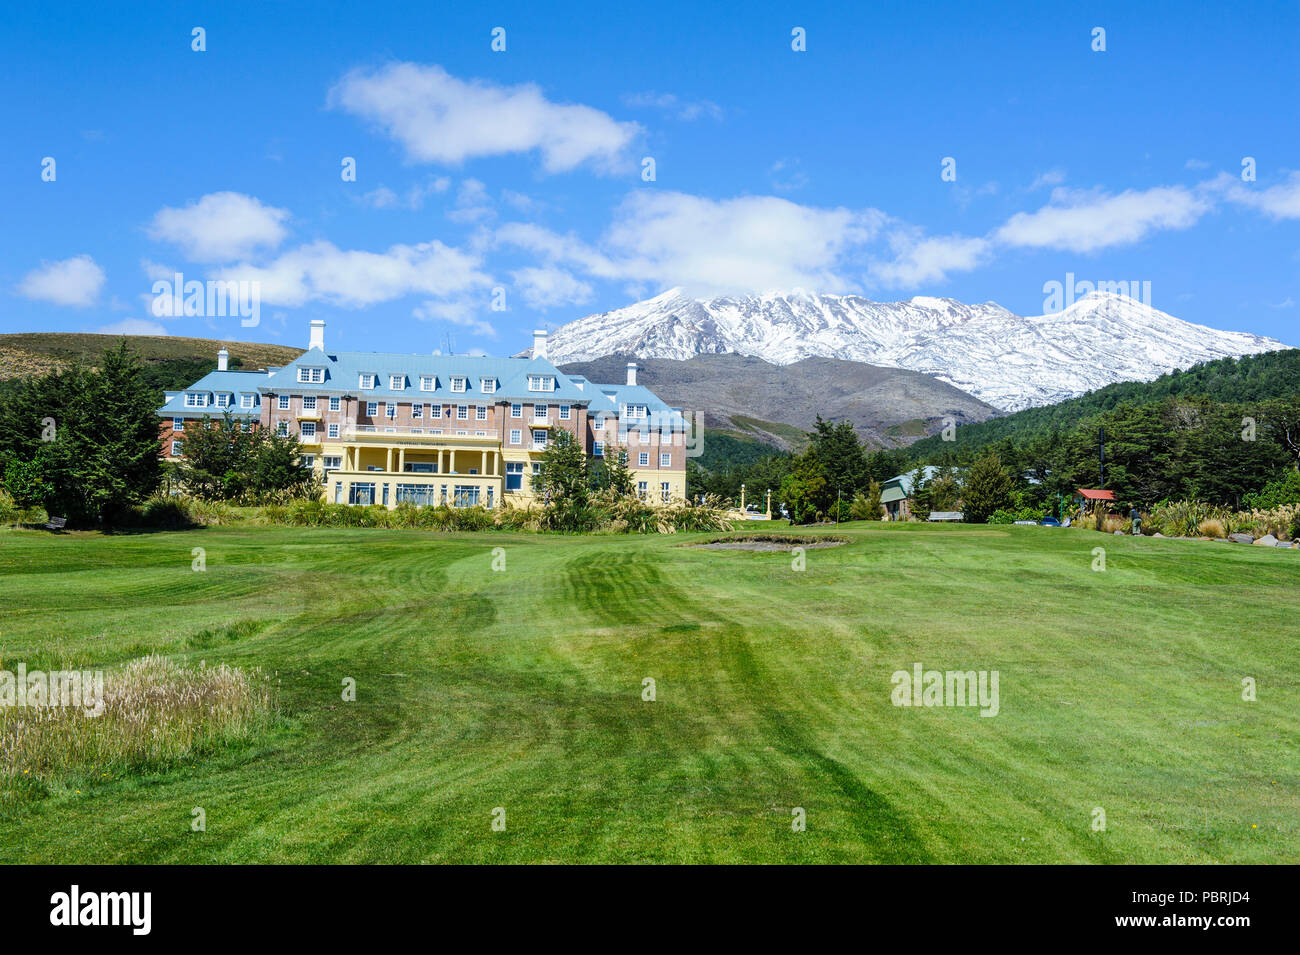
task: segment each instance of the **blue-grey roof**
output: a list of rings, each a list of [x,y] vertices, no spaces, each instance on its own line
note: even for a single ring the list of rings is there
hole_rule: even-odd
[[[905,496],[909,497],[913,494],[912,479],[913,471],[891,478],[882,484],[882,491],[891,487],[898,487],[903,491]],[[939,470],[937,466],[924,466],[923,470],[924,480],[927,482],[931,481]]]
[[[159,416],[186,417],[221,417],[229,409],[233,417],[241,419],[256,418],[260,413],[260,395],[259,390],[268,380],[266,372],[240,371],[213,371],[181,392],[166,392],[166,401],[158,411]],[[185,393],[205,393],[208,397],[208,404],[205,408],[185,407]],[[256,396],[253,409],[239,408],[240,398],[244,393]],[[232,403],[228,409],[215,407],[217,394],[229,395]]]
[[[678,409],[672,408],[647,388],[640,385],[611,385],[595,383],[589,383],[586,388],[593,396],[588,409],[589,415],[596,416],[601,410],[618,416],[626,405],[645,405],[652,416],[651,422],[656,429],[670,422],[677,428],[684,428],[684,421]]]
[[[312,348],[264,380],[263,385],[272,392],[300,390],[306,384],[298,382],[298,368],[303,367],[325,368],[325,382],[314,387],[322,391],[336,391],[377,399],[438,396],[449,401],[526,399],[530,401],[542,397],[549,401],[586,402],[591,393],[580,390],[547,359],[497,358],[482,356],[431,356],[367,352],[324,352]],[[555,391],[537,392],[528,390],[528,375],[549,375],[556,379]],[[468,378],[465,392],[453,392],[450,385],[453,375]],[[419,378],[428,375],[436,376],[434,391],[420,391]],[[376,387],[365,389],[358,387],[363,372],[377,376]],[[485,393],[481,389],[482,378],[495,379],[496,392]],[[392,375],[403,375],[405,380],[403,389],[389,388]]]

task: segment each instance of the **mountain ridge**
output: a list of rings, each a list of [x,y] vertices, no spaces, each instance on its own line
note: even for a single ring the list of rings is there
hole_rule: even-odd
[[[700,354],[742,354],[784,366],[810,357],[832,357],[930,374],[1004,412],[1050,404],[1120,381],[1149,381],[1170,370],[1216,359],[1288,348],[1277,340],[1241,332],[1222,331],[1183,321],[1127,296],[1094,291],[1061,310],[1037,316],[1019,316],[993,301],[971,306],[954,299],[919,296],[900,302],[880,303],[861,296],[794,292],[695,299],[676,287],[644,301],[569,322],[551,333],[547,355],[555,363],[589,361],[612,353],[683,361]]]

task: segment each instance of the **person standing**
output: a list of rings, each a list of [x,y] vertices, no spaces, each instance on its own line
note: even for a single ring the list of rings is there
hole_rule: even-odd
[[[1130,515],[1131,521],[1131,532],[1133,536],[1140,536],[1141,516],[1136,507],[1132,507]]]

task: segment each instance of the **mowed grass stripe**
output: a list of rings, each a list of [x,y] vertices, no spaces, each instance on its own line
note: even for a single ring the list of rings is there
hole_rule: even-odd
[[[475,861],[1256,862],[1297,857],[1300,799],[1296,633],[1290,619],[1299,564],[1294,553],[1045,529],[843,525],[847,546],[806,551],[806,570],[792,570],[791,554],[694,550],[685,536],[637,538],[242,527],[125,537],[0,532],[0,653],[7,666],[28,654],[110,664],[151,647],[196,661],[260,667],[277,675],[285,718],[268,738],[139,780],[78,780],[41,801],[0,809],[0,857],[7,861]],[[890,674],[920,661],[926,668],[1001,671],[1001,715],[982,719],[974,709],[902,709],[890,705]],[[1242,677],[1259,680],[1259,702],[1241,702]],[[208,832],[189,832],[192,807],[208,811]],[[342,678],[357,679],[357,702],[340,700]],[[191,548],[206,549],[207,571],[190,571]],[[793,807],[807,810],[807,832],[790,831]],[[1095,546],[1107,548],[1107,572],[1090,570]],[[491,810],[506,808],[507,831],[491,831]],[[1107,831],[1090,829],[1095,806],[1107,811]],[[644,678],[656,680],[656,702],[641,700]]]

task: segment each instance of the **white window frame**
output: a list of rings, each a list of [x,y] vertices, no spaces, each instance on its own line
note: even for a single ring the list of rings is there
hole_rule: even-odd
[[[451,391],[455,393],[462,393],[466,392],[468,379],[464,376],[452,376],[451,381]]]
[[[406,389],[406,376],[403,374],[390,374],[390,379],[389,390],[399,391]]]
[[[240,403],[240,407],[244,409],[253,409],[256,405],[256,395],[245,393],[241,394]]]
[[[330,439],[338,439],[340,435],[340,425],[337,423],[329,423],[327,434]]]
[[[280,394],[277,398],[277,406],[278,410],[290,410],[290,396],[286,394]]]
[[[523,407],[521,403],[512,403],[511,408],[511,418],[516,419],[521,419],[523,416]]]
[[[332,412],[338,412],[341,407],[341,399],[336,396],[329,397],[329,410]]]
[[[366,403],[366,417],[373,419],[378,416],[378,402],[371,401]]]
[[[182,440],[173,440],[171,443],[171,455],[174,457],[181,456],[182,452]]]
[[[660,469],[671,468],[671,460],[672,456],[670,452],[660,452]]]
[[[299,422],[300,434],[304,437],[316,437],[316,423],[311,421]]]
[[[302,397],[302,406],[303,410],[313,411],[316,410],[317,404],[317,396],[313,395],[308,395]]]
[[[534,404],[533,419],[541,421],[549,420],[549,404]]]
[[[431,392],[436,390],[436,376],[432,375],[422,375],[420,378],[420,391]]]
[[[377,376],[372,373],[359,373],[358,387],[362,389],[372,389],[376,387],[377,381]]]
[[[207,397],[206,393],[187,392],[185,396],[185,407],[200,408],[207,407]]]
[[[649,467],[649,452],[638,452],[638,467],[643,468]]]
[[[555,380],[553,376],[541,375],[528,375],[528,390],[538,392],[549,392],[555,390]]]
[[[385,402],[385,411],[384,415],[387,421],[396,421],[398,407],[396,402]]]
[[[443,407],[440,403],[430,405],[430,418],[434,418],[439,419],[443,418]]]
[[[413,403],[411,406],[411,415],[413,419],[423,419],[423,410],[424,406],[423,403]]]
[[[175,432],[184,432],[184,423],[185,419],[182,417],[176,417],[174,416],[172,420],[172,430]]]
[[[604,442],[600,441],[593,441],[593,456],[600,457],[604,457]]]
[[[518,445],[522,443],[522,429],[510,429],[510,444],[514,445]]]
[[[485,377],[480,379],[480,391],[485,394],[491,394],[496,392],[496,380],[493,378]]]
[[[458,405],[456,415],[457,420],[468,420],[469,416],[468,411],[468,406],[464,405]]]
[[[476,407],[476,413],[475,420],[480,421],[486,421],[488,418],[488,410],[486,406],[480,405]]]
[[[571,408],[569,405],[559,405],[559,420],[570,420]]]
[[[316,367],[298,367],[298,383],[324,383],[324,369]]]

